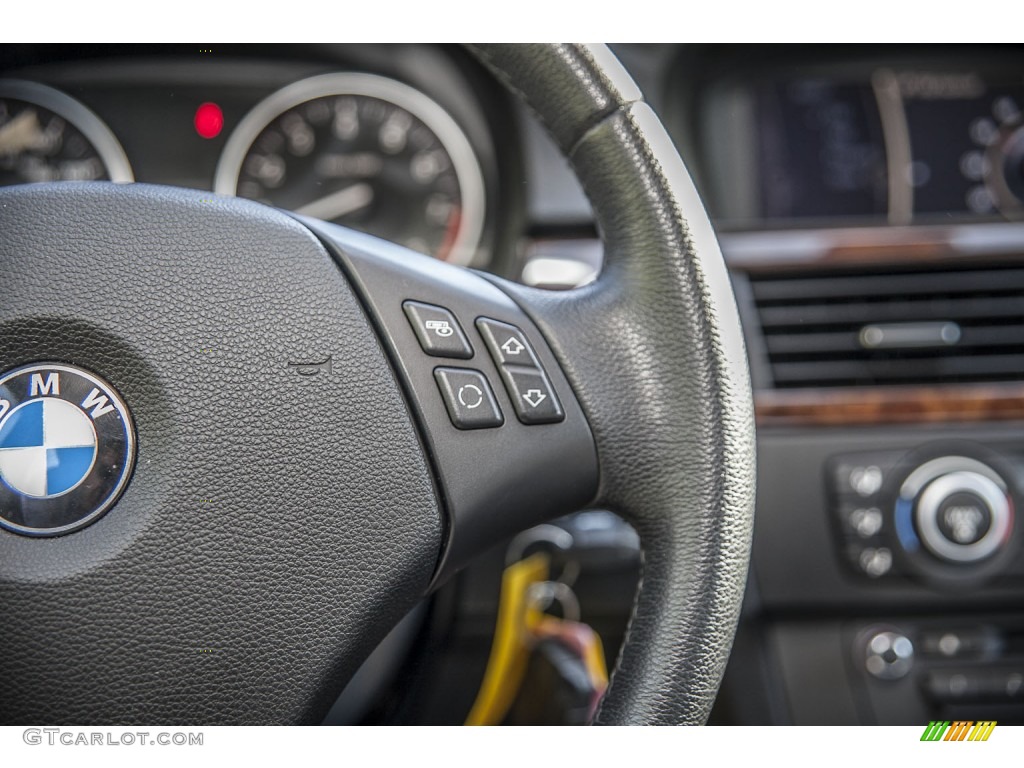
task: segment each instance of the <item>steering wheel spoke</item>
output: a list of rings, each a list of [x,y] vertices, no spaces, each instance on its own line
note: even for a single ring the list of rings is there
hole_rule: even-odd
[[[541,332],[509,295],[479,274],[419,255],[364,234],[319,221],[303,219],[336,256],[361,297],[400,376],[433,463],[448,515],[447,542],[434,583],[442,582],[481,550],[530,526],[586,506],[597,493],[597,457],[590,429],[573,391]]]

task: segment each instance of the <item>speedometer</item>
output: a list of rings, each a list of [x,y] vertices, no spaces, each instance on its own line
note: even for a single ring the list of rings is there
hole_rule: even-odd
[[[34,182],[111,180],[117,182],[131,182],[133,178],[130,166],[122,148],[107,126],[89,109],[68,95],[51,87],[31,81],[0,79],[0,186]]]
[[[219,194],[237,195],[357,229],[453,263],[470,264],[479,243],[485,218],[484,180],[469,139],[445,109],[417,89],[384,77],[359,73],[337,73],[313,77],[285,87],[262,101],[243,119],[228,141],[217,168],[214,188]]]

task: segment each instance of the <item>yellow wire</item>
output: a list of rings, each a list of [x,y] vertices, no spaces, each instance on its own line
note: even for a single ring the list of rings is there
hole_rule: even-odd
[[[546,553],[537,553],[507,567],[503,575],[495,635],[483,681],[473,706],[465,722],[466,725],[497,725],[504,719],[521,685],[529,656],[526,644],[526,631],[529,623],[539,621],[541,614],[535,607],[531,609],[526,597],[530,585],[548,579],[550,558]]]
[[[593,643],[587,645],[583,656],[584,662],[590,674],[591,680],[597,690],[603,692],[607,689],[609,681],[606,660],[603,649],[603,645],[599,636],[595,633]]]

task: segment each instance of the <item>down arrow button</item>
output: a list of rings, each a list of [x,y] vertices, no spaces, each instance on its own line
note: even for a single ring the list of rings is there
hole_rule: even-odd
[[[505,381],[518,418],[522,423],[530,425],[559,422],[564,419],[564,414],[544,374],[539,369],[514,366],[505,366],[500,369]]]

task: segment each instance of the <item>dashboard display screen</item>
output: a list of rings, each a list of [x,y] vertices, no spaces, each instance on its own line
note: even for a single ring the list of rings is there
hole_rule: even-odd
[[[917,67],[866,63],[855,68],[833,69],[817,68],[809,75],[794,70],[749,81],[744,98],[749,124],[745,134],[745,146],[736,150],[749,160],[745,174],[732,170],[733,185],[756,176],[756,199],[737,217],[764,220],[843,220],[903,224],[972,219],[1024,219],[1024,65],[1015,71],[937,65]]]
[[[826,217],[841,212],[850,215],[883,215],[887,212],[888,194],[885,165],[886,157],[876,103],[870,90],[858,85],[841,84],[821,79],[809,79],[763,86],[756,94],[756,113],[760,116],[759,145],[762,214],[768,218]]]

